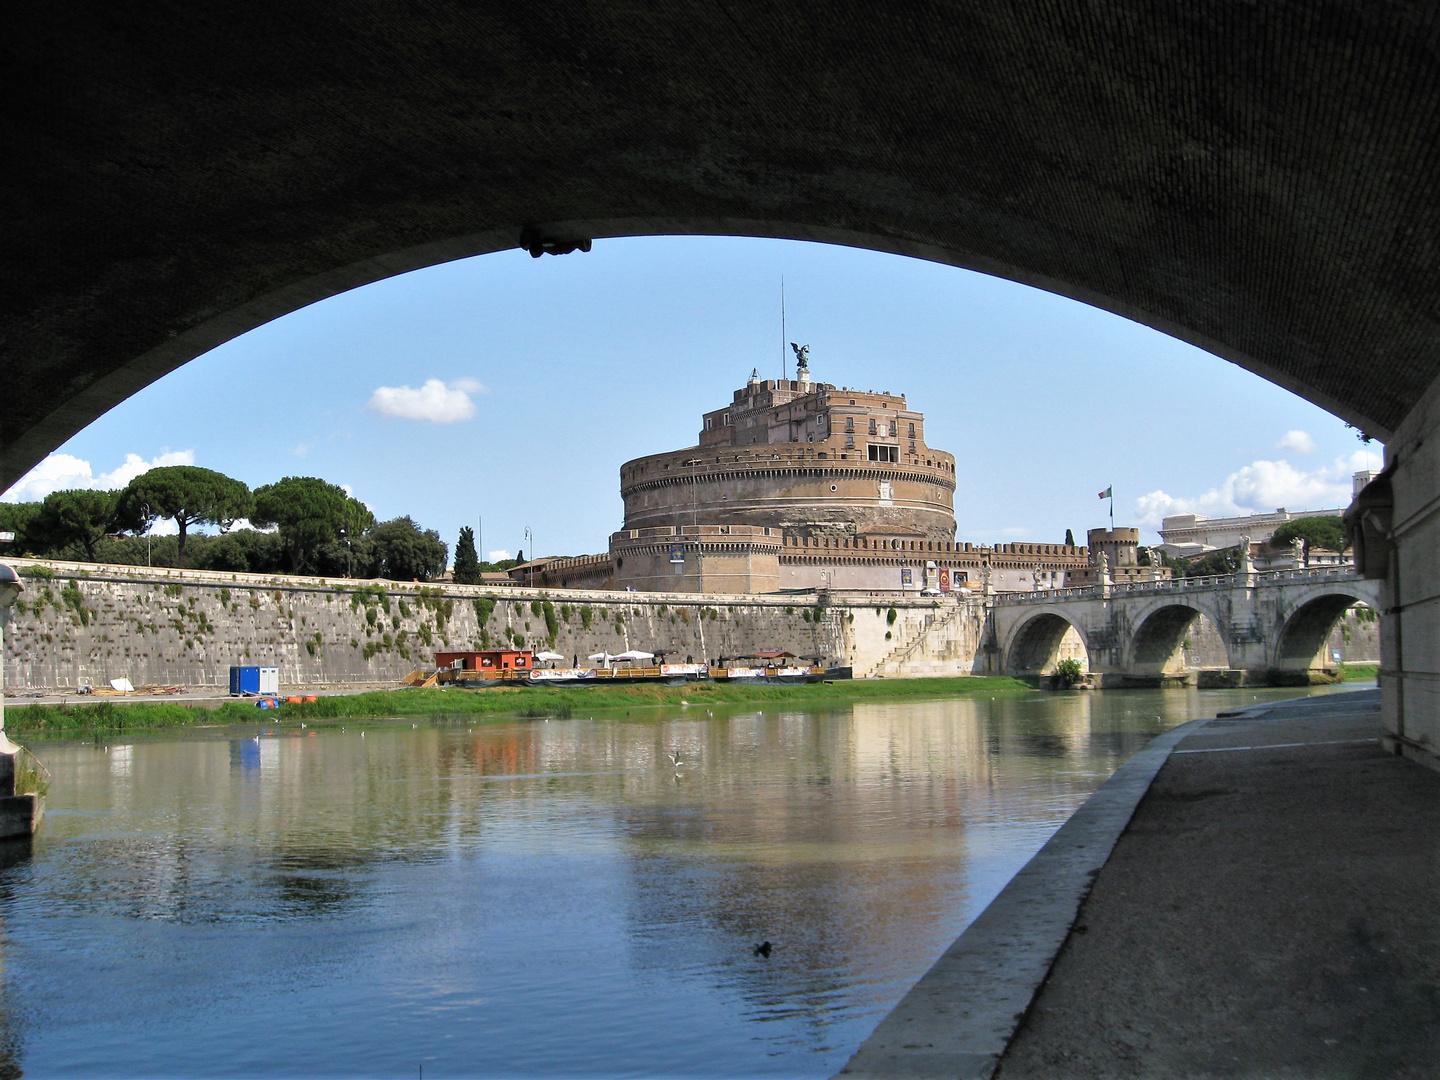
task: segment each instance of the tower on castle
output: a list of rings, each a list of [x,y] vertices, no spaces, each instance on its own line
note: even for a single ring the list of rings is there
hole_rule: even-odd
[[[924,414],[909,408],[904,394],[854,390],[812,380],[808,345],[790,343],[797,359],[796,379],[761,380],[757,370],[726,406],[704,413],[696,446],[630,460],[621,467],[621,488],[625,509],[624,530],[703,525],[745,525],[782,530],[786,535],[908,538],[950,542],[954,537],[955,458],[925,443]]]

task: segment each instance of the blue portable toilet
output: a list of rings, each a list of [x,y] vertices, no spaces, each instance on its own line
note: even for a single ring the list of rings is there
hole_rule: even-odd
[[[258,695],[260,691],[260,666],[242,666],[232,665],[229,670],[230,685],[229,690],[230,696],[239,696],[246,694]]]
[[[266,695],[279,696],[278,666],[266,666],[236,665],[230,667],[230,687],[229,691],[232,696],[251,695]]]

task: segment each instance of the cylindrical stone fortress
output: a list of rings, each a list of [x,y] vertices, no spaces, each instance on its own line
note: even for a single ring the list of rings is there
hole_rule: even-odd
[[[953,507],[955,469],[953,456],[924,445],[923,414],[908,410],[904,395],[854,391],[811,382],[803,367],[797,380],[751,380],[726,408],[705,414],[699,446],[630,460],[621,467],[621,491],[625,509],[624,530],[704,525],[741,525],[782,529],[789,535],[880,536],[952,542],[956,530]]]

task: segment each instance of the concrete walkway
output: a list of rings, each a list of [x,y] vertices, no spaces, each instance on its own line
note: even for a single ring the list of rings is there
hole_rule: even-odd
[[[1045,969],[1018,1010],[1013,1009],[1017,988],[944,978],[966,968],[977,975],[1002,955],[1011,970],[1026,966],[1022,940],[1035,888],[1018,877],[972,927],[883,1023],[846,1069],[851,1075],[1000,1077],[1004,1080],[1063,1077],[1440,1077],[1440,774],[1379,750],[1379,691],[1361,691],[1262,706],[1200,725],[1187,725],[1103,862],[1059,949],[1030,948]],[[1058,867],[1086,837],[1061,830],[1038,857]],[[1003,910],[985,933],[974,934],[998,904]],[[985,1052],[1005,1026],[1003,1054]],[[948,1010],[933,1007],[949,992]]]

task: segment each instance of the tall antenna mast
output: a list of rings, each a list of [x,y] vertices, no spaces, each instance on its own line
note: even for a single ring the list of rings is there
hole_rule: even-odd
[[[782,361],[782,380],[788,377],[787,374],[788,369],[786,351],[787,338],[786,327],[785,297],[783,275],[782,273],[781,280],[782,324],[782,341],[781,345]]]

